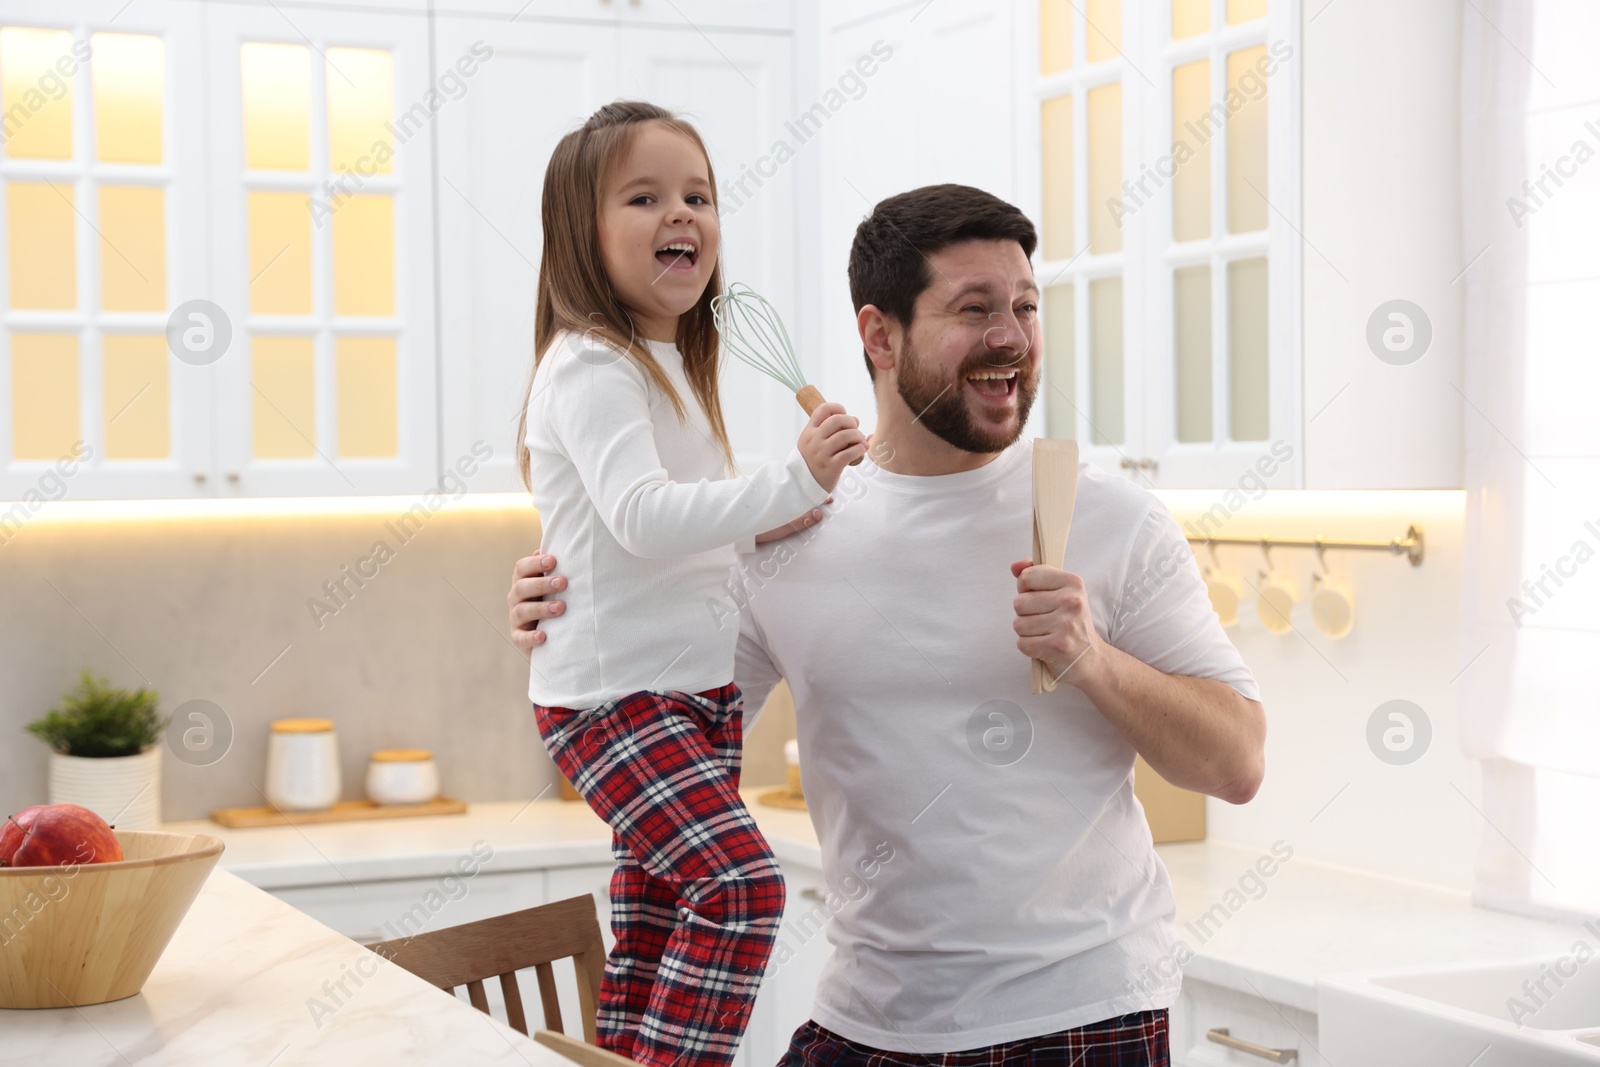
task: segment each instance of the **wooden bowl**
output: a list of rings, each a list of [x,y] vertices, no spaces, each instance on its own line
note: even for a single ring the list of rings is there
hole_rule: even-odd
[[[0,868],[0,1009],[82,1006],[123,999],[139,992],[223,851],[223,842],[209,835],[116,829],[125,858],[116,862],[48,867]]]

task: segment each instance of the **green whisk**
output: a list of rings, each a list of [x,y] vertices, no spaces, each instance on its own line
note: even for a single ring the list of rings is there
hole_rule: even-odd
[[[808,384],[795,356],[790,338],[779,314],[767,300],[749,286],[735,282],[711,301],[714,323],[725,345],[739,359],[759,372],[779,382],[792,391],[808,417],[825,401],[815,385]],[[858,457],[851,465],[858,465],[862,460]]]

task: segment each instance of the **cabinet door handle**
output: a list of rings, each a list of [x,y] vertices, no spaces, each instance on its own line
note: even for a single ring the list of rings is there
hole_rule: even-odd
[[[1275,1049],[1259,1045],[1230,1036],[1228,1028],[1213,1028],[1208,1030],[1206,1036],[1209,1041],[1268,1060],[1273,1063],[1288,1064],[1297,1058],[1297,1049]]]
[[[799,895],[803,899],[816,902],[825,902],[825,895],[818,889],[809,887],[801,890]]]

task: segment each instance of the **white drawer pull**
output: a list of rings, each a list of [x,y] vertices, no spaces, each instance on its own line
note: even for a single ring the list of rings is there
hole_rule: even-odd
[[[1209,1041],[1265,1059],[1272,1063],[1283,1064],[1289,1063],[1297,1058],[1297,1049],[1274,1049],[1231,1037],[1227,1028],[1213,1028],[1208,1030],[1206,1036]]]

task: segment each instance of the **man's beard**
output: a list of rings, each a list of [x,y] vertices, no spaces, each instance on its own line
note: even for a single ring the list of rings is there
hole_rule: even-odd
[[[953,381],[943,381],[931,373],[912,348],[908,338],[899,363],[897,387],[900,396],[916,417],[930,432],[955,448],[971,453],[990,454],[1003,451],[1020,437],[1035,397],[1038,382],[1025,355],[1013,363],[996,364],[980,355],[965,361],[957,371]],[[964,388],[967,375],[980,369],[1016,369],[1016,424],[1010,431],[996,431],[979,425],[968,410]]]

